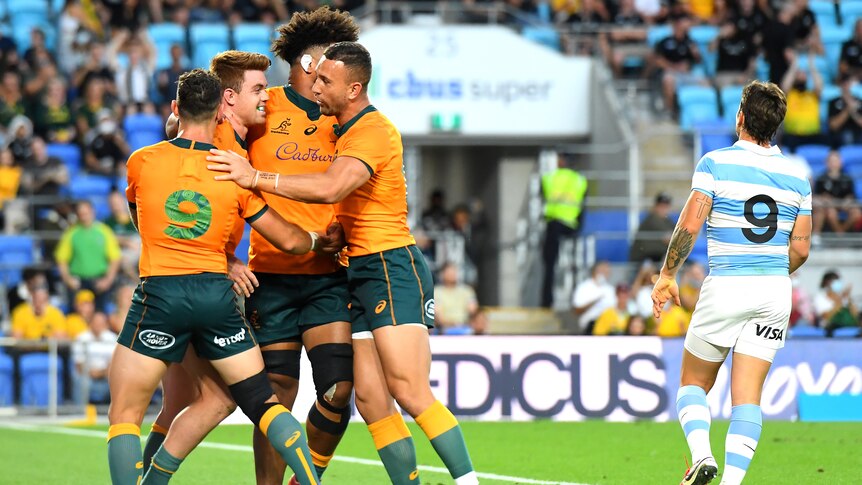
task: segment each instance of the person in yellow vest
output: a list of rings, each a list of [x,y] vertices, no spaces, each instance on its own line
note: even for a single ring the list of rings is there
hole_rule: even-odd
[[[561,154],[558,158],[558,168],[542,176],[542,193],[545,203],[544,213],[546,222],[545,239],[543,249],[544,272],[541,303],[543,307],[553,307],[553,292],[555,277],[555,269],[558,257],[560,243],[563,238],[573,238],[577,235],[583,215],[583,204],[588,184],[587,179],[581,174],[570,167],[571,163],[567,156]]]
[[[821,134],[820,111],[820,99],[823,86],[822,79],[814,63],[814,56],[809,54],[808,70],[814,85],[808,86],[808,74],[799,67],[798,56],[794,56],[792,62],[782,81],[781,88],[786,94],[787,104],[787,112],[784,123],[784,132],[782,138],[782,146],[791,151],[795,151],[796,147],[803,144],[820,143],[822,138]]]

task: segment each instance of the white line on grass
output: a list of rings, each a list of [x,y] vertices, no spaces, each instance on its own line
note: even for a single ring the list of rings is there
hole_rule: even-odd
[[[106,439],[106,432],[65,427],[57,427],[5,422],[0,424],[0,428],[12,429],[22,431],[48,433],[88,437]],[[542,480],[489,473],[477,472],[478,478],[528,485],[589,485],[582,483]],[[253,452],[253,447],[246,445],[240,445],[212,442],[201,442],[198,447],[231,451]],[[380,461],[335,455],[332,460],[348,463],[380,467],[384,466]],[[428,472],[439,473],[448,475],[446,468],[420,465],[419,470]],[[147,436],[141,436],[143,441]]]

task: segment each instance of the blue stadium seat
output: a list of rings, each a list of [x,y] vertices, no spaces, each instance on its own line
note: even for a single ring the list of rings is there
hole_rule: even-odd
[[[842,25],[852,29],[857,19],[862,18],[862,2],[851,2],[846,0],[841,2],[841,9]]]
[[[597,238],[595,248],[595,257],[597,261],[604,260],[615,263],[624,263],[629,261],[629,243],[625,236],[611,238]]]
[[[718,36],[719,28],[715,26],[707,25],[698,25],[691,28],[689,32],[689,36],[697,45],[702,57],[702,63],[705,69],[707,75],[715,75],[717,60],[717,52],[710,52],[709,48],[709,44]]]
[[[169,67],[171,63],[170,49],[174,44],[178,44],[182,46],[184,52],[188,54],[186,31],[181,25],[169,22],[151,24],[148,28],[149,37],[153,42],[156,48],[157,57],[156,60],[156,69],[163,69]]]
[[[9,406],[13,405],[13,363],[10,357],[0,352],[0,407]]]
[[[811,167],[815,176],[819,174],[819,172],[815,170],[815,167],[825,167],[825,162],[828,155],[831,150],[830,146],[824,145],[807,144],[809,145],[801,145],[797,147],[795,153],[806,160]]]
[[[264,24],[252,23],[240,23],[233,28],[233,34],[234,44],[237,50],[260,53],[268,56],[272,61],[274,58],[271,49],[271,44],[272,28]]]
[[[789,329],[788,336],[791,338],[821,338],[826,336],[826,331],[822,328],[811,326],[796,326]]]
[[[10,0],[6,2],[8,14],[12,17],[13,22],[22,16],[29,16],[40,17],[46,21],[49,19],[49,4],[47,0]]]
[[[108,195],[110,194],[114,182],[111,178],[97,175],[80,175],[70,181],[69,188],[69,195],[75,199],[85,199],[90,201],[93,205],[97,219],[102,220],[110,215],[110,208],[108,202]]]
[[[701,153],[698,155],[702,156],[711,151],[732,146],[735,142],[735,136],[728,133],[726,133],[705,132],[700,134],[701,148]]]
[[[33,17],[26,17],[17,21],[12,24],[12,36],[15,41],[18,48],[18,52],[23,55],[26,50],[30,47],[31,43],[30,35],[33,28],[38,27],[44,32],[46,40],[46,45],[50,51],[56,51],[56,29],[46,20]]]
[[[657,25],[649,28],[647,35],[647,44],[651,47],[655,47],[656,44],[663,39],[672,35],[672,27],[669,25]]]
[[[821,27],[827,25],[837,25],[835,6],[832,1],[824,0],[815,0],[810,2],[809,3],[809,8],[814,13],[818,23]]]
[[[824,46],[825,54],[834,75],[837,75],[842,44],[852,36],[852,29],[847,26],[820,25],[821,35],[821,39]]]
[[[828,132],[828,116],[829,102],[841,96],[841,88],[833,84],[827,84],[823,86],[820,101],[820,118],[823,132]]]
[[[47,144],[47,152],[48,156],[56,157],[62,161],[67,168],[70,178],[77,176],[81,168],[82,156],[79,146],[74,144],[60,143]]]
[[[768,80],[769,78],[770,66],[762,55],[758,55],[756,59],[756,64],[755,68],[756,72],[756,78],[762,80]]]
[[[825,83],[832,83],[836,74],[837,68],[834,73],[832,67],[831,67],[828,59],[824,56],[816,56],[814,59],[814,66],[822,77]],[[809,72],[809,60],[808,56],[798,56],[798,65],[800,70],[804,70],[806,73]]]
[[[832,334],[833,338],[856,338],[862,335],[862,328],[858,327],[842,327],[834,329]]]
[[[20,360],[21,394],[21,404],[33,406],[47,406],[49,402],[49,356],[45,353],[37,353],[31,354],[23,355]],[[62,359],[58,359],[57,364],[57,388],[58,396],[62,396],[63,392],[63,363]]]
[[[852,167],[862,167],[862,145],[847,145],[839,148],[839,153],[842,159],[844,168],[848,170]]]
[[[144,146],[155,144],[165,139],[164,130],[164,122],[160,116],[152,114],[137,114],[126,116],[123,121],[123,127],[126,134],[127,141],[131,150],[136,150]]]
[[[626,210],[600,209],[595,210],[587,210],[584,214],[582,233],[587,234],[591,234],[597,232],[628,232],[628,214]]]
[[[720,92],[720,100],[722,108],[723,119],[727,122],[729,126],[735,127],[736,123],[736,115],[741,101],[743,89],[744,87],[740,85],[724,86]]]
[[[248,255],[250,243],[250,232],[251,230],[250,226],[246,223],[244,230],[242,238],[238,244],[234,253],[236,257],[244,262],[248,263]]]
[[[152,145],[164,140],[166,137],[159,133],[151,131],[140,131],[136,132],[132,132],[127,135],[127,141],[131,150],[133,151],[149,145]]]
[[[0,235],[0,282],[8,287],[16,285],[21,281],[21,270],[34,262],[34,249],[37,247],[35,241],[29,236]]]
[[[548,47],[556,51],[560,51],[560,36],[558,32],[555,28],[542,26],[538,27],[528,27],[530,26],[522,28],[522,34],[525,38],[537,43]]]
[[[192,61],[193,67],[207,68],[213,56],[230,48],[229,43],[229,29],[227,25],[222,23],[196,23],[189,26],[189,32],[190,44],[193,48],[192,57]]]
[[[683,130],[690,130],[697,123],[701,122],[719,120],[720,118],[718,110],[718,98],[715,90],[709,87],[695,86],[683,86],[677,89],[677,96],[680,109],[680,123]]]

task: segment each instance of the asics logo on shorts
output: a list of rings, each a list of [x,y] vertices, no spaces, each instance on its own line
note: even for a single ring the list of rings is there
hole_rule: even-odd
[[[243,328],[235,335],[227,337],[222,337],[214,336],[214,342],[221,347],[225,347],[227,345],[245,340],[246,336],[246,330]]]
[[[385,309],[387,304],[386,300],[380,300],[375,308],[375,314],[379,314],[383,312]]]
[[[768,326],[762,326],[756,323],[756,335],[763,338],[771,340],[783,340],[784,331],[781,329],[775,328]]]
[[[138,334],[139,341],[144,345],[150,348],[158,350],[170,348],[175,344],[175,337],[166,333],[154,330],[144,330]]]

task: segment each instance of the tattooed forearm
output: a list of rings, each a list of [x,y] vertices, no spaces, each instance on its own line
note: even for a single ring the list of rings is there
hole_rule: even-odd
[[[796,241],[806,241],[810,240],[810,236],[793,236],[792,235],[791,240]]]
[[[694,238],[692,234],[688,232],[685,228],[678,226],[675,229],[669,245],[664,269],[671,273],[675,273],[689,255],[692,249]]]

